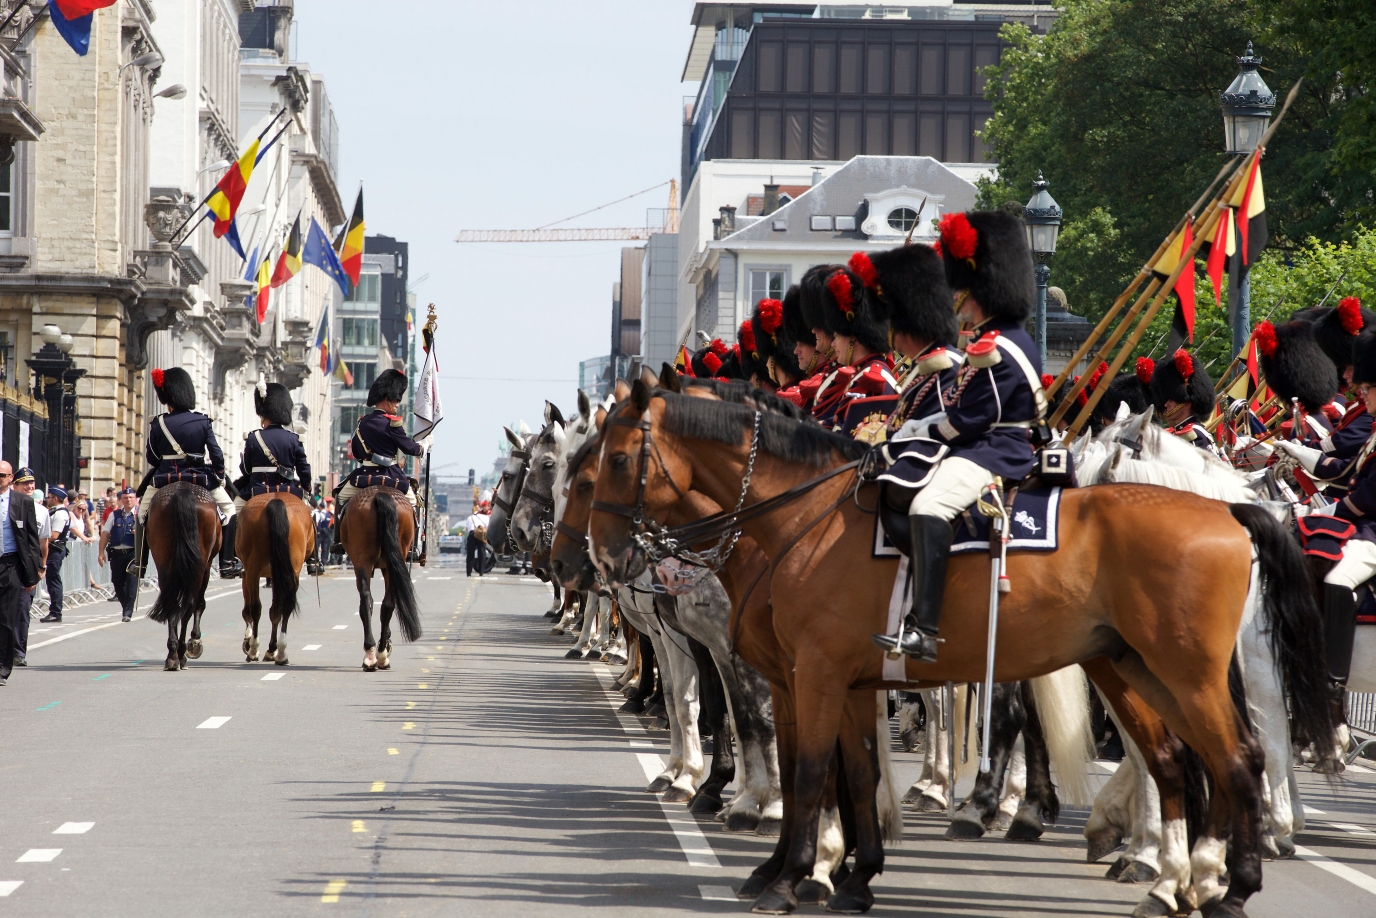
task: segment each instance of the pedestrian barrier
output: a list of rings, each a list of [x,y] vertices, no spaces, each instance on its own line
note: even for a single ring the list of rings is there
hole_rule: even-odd
[[[1348,692],[1345,698],[1345,712],[1348,725],[1352,730],[1366,735],[1364,739],[1354,738],[1354,748],[1345,758],[1349,764],[1369,749],[1376,747],[1376,694]]]
[[[61,566],[64,603],[64,610],[109,600],[114,596],[109,565],[99,565],[99,548],[96,542],[89,543],[73,540],[68,542],[68,553]],[[45,578],[40,584],[31,609],[31,615],[37,619],[49,614],[49,599]]]

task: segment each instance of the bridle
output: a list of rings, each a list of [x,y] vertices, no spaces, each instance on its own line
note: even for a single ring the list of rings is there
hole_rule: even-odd
[[[522,448],[513,448],[508,456],[521,460],[518,469],[515,473],[504,469],[499,480],[499,484],[493,495],[492,503],[506,514],[508,523],[508,543],[512,512],[521,495],[528,470],[529,461],[532,455],[530,450]],[[514,477],[515,483],[510,501],[501,498],[501,492],[506,483]]]

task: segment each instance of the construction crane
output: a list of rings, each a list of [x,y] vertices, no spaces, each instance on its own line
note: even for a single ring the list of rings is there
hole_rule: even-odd
[[[528,230],[461,230],[455,241],[459,243],[497,242],[504,243],[576,242],[593,241],[647,240],[654,233],[678,233],[680,220],[676,179],[670,179],[668,206],[664,213],[663,227],[581,228],[568,228],[556,229],[551,226]],[[605,204],[584,213],[589,213],[611,205]]]

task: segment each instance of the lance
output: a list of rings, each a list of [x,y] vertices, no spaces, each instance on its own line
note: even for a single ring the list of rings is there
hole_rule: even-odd
[[[423,475],[423,494],[424,500],[423,527],[421,535],[421,542],[420,561],[423,567],[426,561],[428,545],[428,526],[431,495],[430,486],[431,460],[433,448],[426,450],[425,465]],[[428,308],[429,312],[426,322],[422,329],[422,338],[427,357],[432,353],[434,346],[434,334],[437,327],[437,318],[434,304],[430,303]]]

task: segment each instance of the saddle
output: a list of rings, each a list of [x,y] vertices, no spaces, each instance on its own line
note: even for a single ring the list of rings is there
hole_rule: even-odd
[[[1011,537],[1008,547],[1010,551],[1054,551],[1058,544],[1058,525],[1060,496],[1063,485],[1050,483],[1035,473],[1001,492],[1000,498],[1009,516]],[[908,511],[914,491],[886,484],[882,487],[876,513],[875,557],[903,555],[911,554],[911,537]],[[952,522],[955,531],[951,554],[989,550],[994,536],[989,517],[972,504]]]
[[[364,488],[373,486],[388,487],[403,493],[407,492],[411,484],[410,479],[393,476],[361,466],[349,475],[347,480],[360,490]]]
[[[175,469],[170,471],[157,471],[152,475],[151,482],[153,487],[161,489],[171,484],[180,482],[194,484],[211,491],[220,486],[220,479],[207,468],[192,467]]]

